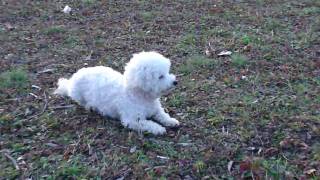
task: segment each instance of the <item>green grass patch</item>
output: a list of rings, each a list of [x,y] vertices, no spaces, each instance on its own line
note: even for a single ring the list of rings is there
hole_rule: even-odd
[[[12,69],[14,70],[7,71],[0,74],[0,90],[6,89],[9,88],[14,88],[18,91],[20,91],[27,87],[29,82],[27,72],[21,69]]]
[[[1,169],[0,172],[0,177],[4,178],[5,179],[20,179],[18,178],[20,174],[19,170],[16,170],[11,164],[9,165],[8,166]],[[2,164],[6,164],[4,163],[5,161],[5,159],[2,160],[1,156],[0,159],[0,160]]]
[[[273,159],[265,160],[264,160],[261,162],[263,167],[265,171],[265,175],[266,179],[286,179],[286,173],[289,172],[298,172],[298,169],[289,165],[287,161],[281,158],[271,158]]]
[[[14,152],[18,153],[22,153],[27,151],[31,148],[30,147],[25,145],[21,143],[13,143],[15,144],[11,144],[11,148],[12,148]]]
[[[191,53],[191,54],[195,52],[196,46],[196,35],[193,33],[189,33],[182,37],[178,43],[179,44],[176,44],[175,48],[177,51],[181,51],[181,52],[189,54]]]
[[[224,27],[216,27],[212,29],[210,29],[204,32],[204,36],[208,37],[206,38],[213,37],[221,37],[225,38],[233,36],[231,35],[233,34],[229,31],[222,28]]]
[[[280,30],[284,28],[283,23],[282,24],[279,20],[271,18],[268,18],[266,23],[265,24],[264,30],[265,29],[268,31],[273,31]]]
[[[240,68],[243,67],[248,64],[248,60],[246,56],[239,54],[233,54],[231,57],[231,61],[233,66]]]
[[[75,36],[69,36],[69,37],[65,39],[64,44],[69,47],[73,48],[77,46],[80,42],[79,38]]]
[[[176,95],[176,94],[172,96],[168,102],[169,106],[176,107],[178,107],[182,105],[184,101],[185,100],[183,96],[179,95]]]
[[[246,35],[245,34],[242,38],[242,44],[247,45],[252,42],[252,38],[250,36]]]
[[[303,8],[301,12],[300,11],[300,15],[310,15],[319,14],[320,12],[320,7],[316,7],[312,6],[314,7],[307,7]]]
[[[82,0],[82,3],[85,5],[92,5],[96,3],[96,0]]]
[[[218,125],[223,122],[225,118],[218,112],[214,109],[213,108],[209,108],[208,112],[207,113],[207,120],[209,124],[210,122],[210,125],[214,126]]]
[[[47,128],[52,129],[54,129],[59,128],[60,124],[61,124],[58,119],[54,117],[47,113],[43,114],[40,118],[40,119],[43,123],[44,121],[44,125],[45,124]]]
[[[64,33],[67,31],[64,27],[60,26],[54,26],[50,27],[44,30],[44,32],[45,34],[50,36],[51,35],[59,34]]]
[[[149,11],[144,11],[146,12],[141,12],[140,14],[143,20],[147,22],[152,20],[153,18],[154,20],[155,14],[153,12]]]
[[[313,145],[312,148],[312,159],[316,161],[320,161],[320,143],[317,143]]]
[[[216,63],[213,59],[208,58],[204,56],[198,55],[197,55],[188,59],[184,64],[179,67],[179,71],[182,73],[187,74],[191,73],[193,71],[197,70],[201,68],[212,69]]]

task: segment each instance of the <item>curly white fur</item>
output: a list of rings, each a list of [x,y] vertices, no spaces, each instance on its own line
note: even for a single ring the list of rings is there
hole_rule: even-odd
[[[175,126],[180,125],[178,121],[167,114],[162,107],[159,99],[161,95],[172,89],[177,83],[175,75],[169,73],[171,63],[169,59],[156,52],[143,52],[133,55],[133,58],[126,64],[124,75],[108,67],[99,66],[95,67],[83,68],[74,74],[69,80],[63,78],[59,79],[57,88],[54,94],[58,94],[70,97],[86,108],[95,110],[106,116],[121,120],[123,126],[139,131],[146,131],[157,135],[166,133],[166,129],[158,123],[146,119],[151,118],[165,126]]]

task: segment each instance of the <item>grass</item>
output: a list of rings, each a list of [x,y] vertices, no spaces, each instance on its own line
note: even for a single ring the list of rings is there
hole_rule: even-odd
[[[250,36],[246,35],[242,37],[242,43],[245,45],[247,45],[252,42],[252,40]]]
[[[156,15],[152,12],[148,11],[144,12],[142,12],[141,15],[144,21],[147,22],[152,20],[152,18],[153,20]]]
[[[182,52],[188,54],[193,54],[195,50],[196,42],[197,40],[195,34],[191,33],[187,34],[182,37],[181,38],[179,42],[175,45],[175,49],[179,52]]]
[[[213,4],[209,1],[125,1],[121,0],[114,2],[90,0],[72,1],[70,5],[75,12],[69,17],[61,12],[60,2],[55,1],[17,1],[14,5],[7,3],[0,7],[4,24],[0,27],[1,54],[0,67],[0,142],[2,151],[7,152],[18,164],[22,170],[17,172],[11,160],[0,155],[0,177],[4,179],[20,179],[26,177],[34,179],[195,179],[315,179],[320,176],[319,131],[319,75],[318,50],[319,2],[315,0],[285,0],[278,4],[263,0],[246,2],[218,1]],[[181,122],[181,127],[167,128],[167,134],[162,136],[137,133],[121,126],[120,122],[80,108],[68,98],[52,95],[58,78],[68,76],[85,66],[107,65],[123,73],[123,68],[134,52],[156,50],[171,59],[172,67],[171,72],[177,75],[179,84],[169,96],[161,98],[166,111]],[[40,70],[55,68],[55,73],[34,74]],[[233,56],[216,56],[223,50],[233,51]],[[94,55],[90,61],[86,60],[89,51]],[[41,88],[27,88],[32,84]],[[25,69],[14,68],[21,67],[22,62]],[[15,93],[20,90],[27,93]]]
[[[204,56],[198,55],[194,55],[196,56],[193,56],[188,59],[187,59],[185,63],[179,67],[179,71],[182,73],[187,74],[191,73],[196,70],[198,70],[202,68],[209,68],[207,69],[213,68],[216,63],[215,60],[208,58]]]
[[[87,5],[92,5],[96,3],[96,0],[81,0],[83,4],[89,6]]]
[[[28,86],[28,83],[29,81],[27,72],[21,69],[14,69],[7,71],[0,74],[0,90],[3,90],[9,88],[13,88],[17,90],[18,91],[20,91],[24,89]]]
[[[53,35],[65,33],[67,30],[62,26],[54,26],[44,29],[44,33],[49,36],[52,36]]]
[[[79,39],[75,36],[71,36],[67,37],[64,43],[66,45],[71,48],[77,47],[76,46],[80,43]]]
[[[231,61],[233,66],[240,68],[241,68],[248,64],[248,60],[246,56],[239,54],[233,54],[231,57]]]
[[[320,7],[306,7],[302,9],[301,15],[306,15],[319,14],[320,12]]]

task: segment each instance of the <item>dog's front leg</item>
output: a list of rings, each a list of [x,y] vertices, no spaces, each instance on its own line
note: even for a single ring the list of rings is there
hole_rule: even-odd
[[[179,121],[174,118],[171,118],[168,113],[167,114],[161,106],[157,108],[157,111],[155,115],[154,116],[155,120],[156,120],[166,126],[172,127],[174,126],[178,126],[180,124]]]
[[[137,118],[131,117],[125,117],[120,119],[123,125],[124,126],[137,131],[143,132],[143,131],[151,133],[157,135],[161,135],[166,133],[166,129],[160,125],[152,121],[151,121],[144,119]]]

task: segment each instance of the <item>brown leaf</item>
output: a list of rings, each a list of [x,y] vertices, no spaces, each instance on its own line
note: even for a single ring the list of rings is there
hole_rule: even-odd
[[[240,169],[239,167],[240,173],[243,173],[251,169],[251,162],[249,161],[245,161],[240,163]]]

